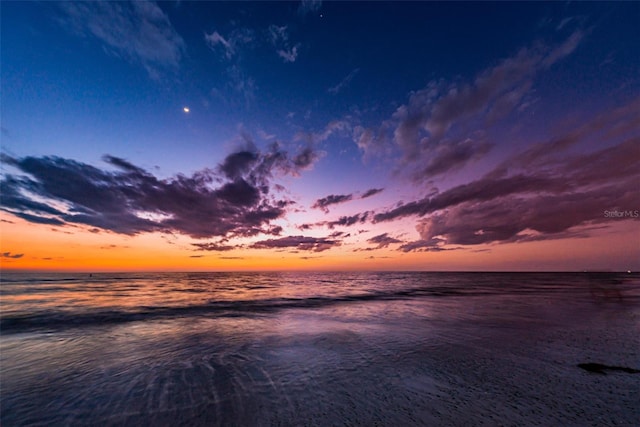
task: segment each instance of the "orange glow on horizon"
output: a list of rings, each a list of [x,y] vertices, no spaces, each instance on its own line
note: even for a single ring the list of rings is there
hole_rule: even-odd
[[[0,252],[14,256],[22,254],[19,258],[5,256],[1,260],[1,270],[6,271],[74,271],[86,272],[115,271],[283,271],[287,270],[332,271],[418,270],[431,271],[494,271],[501,270],[556,271],[560,270],[579,271],[589,269],[638,270],[638,244],[621,222],[614,224],[599,235],[589,238],[540,241],[536,242],[486,245],[442,252],[402,252],[393,247],[368,251],[360,250],[367,247],[365,238],[320,252],[298,251],[291,249],[238,249],[222,252],[196,251],[192,245],[193,239],[183,236],[171,236],[152,234],[125,236],[103,231],[93,232],[84,227],[55,227],[30,223],[2,213]],[[617,263],[613,265],[602,257],[603,252]]]

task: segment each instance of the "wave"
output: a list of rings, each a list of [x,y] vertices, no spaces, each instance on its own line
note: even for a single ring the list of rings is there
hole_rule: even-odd
[[[0,330],[4,333],[15,333],[32,329],[60,329],[87,326],[184,317],[201,316],[222,317],[266,314],[287,309],[308,309],[319,308],[339,304],[379,301],[403,300],[424,297],[470,296],[489,295],[495,295],[495,291],[470,290],[439,288],[432,287],[428,288],[406,289],[387,292],[370,292],[362,294],[329,297],[317,296],[305,298],[277,298],[258,300],[214,301],[205,304],[169,307],[140,307],[135,310],[109,310],[86,313],[52,312],[24,315],[3,316],[0,320]]]
[[[21,310],[12,312],[5,306],[0,321],[1,333],[15,333],[36,329],[61,329],[163,319],[194,317],[250,316],[263,315],[287,309],[317,309],[339,304],[354,304],[381,301],[407,300],[423,298],[476,297],[488,296],[567,295],[580,298],[596,298],[600,289],[608,290],[611,275],[599,276],[595,282],[586,280],[584,275],[546,275],[540,274],[525,276],[474,275],[464,273],[438,276],[440,283],[425,286],[421,274],[406,274],[398,277],[398,282],[404,282],[404,286],[389,290],[390,281],[388,276],[378,274],[366,276],[367,280],[359,281],[357,292],[346,284],[353,283],[348,280],[323,280],[339,286],[334,286],[329,289],[318,288],[315,295],[304,297],[289,297],[266,295],[261,299],[224,300],[212,298],[196,304],[173,305],[170,300],[156,300],[156,305],[102,309],[79,305],[70,311],[37,309],[29,314]],[[627,276],[613,275],[615,283],[611,286],[618,299],[635,303],[640,300],[637,275]],[[236,279],[236,285],[227,290],[261,291],[271,289],[282,289],[268,281],[254,280],[238,285],[238,276],[228,275]],[[169,288],[167,292],[192,292],[201,294],[226,290],[218,282],[215,287],[189,287]],[[89,284],[85,276],[81,278],[52,278],[51,282],[82,281]],[[129,296],[122,284],[110,292],[122,291],[118,296],[124,299]],[[96,281],[103,282],[107,279],[122,281],[124,276],[95,277]],[[14,290],[18,293],[27,294],[36,288],[32,285]],[[169,277],[145,275],[145,281],[159,283],[156,279]],[[183,279],[193,279],[192,275],[179,275]],[[222,275],[205,275],[208,280]],[[6,289],[1,292],[6,295],[13,291]],[[83,289],[77,288],[78,295],[82,295]],[[38,278],[42,282],[48,278]],[[187,284],[179,280],[177,284]],[[57,288],[46,290],[52,292]]]

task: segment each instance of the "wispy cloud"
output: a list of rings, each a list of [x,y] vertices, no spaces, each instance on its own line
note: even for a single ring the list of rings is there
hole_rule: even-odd
[[[212,32],[214,33],[208,34],[205,33],[205,40],[209,46],[213,49],[217,48],[217,46],[222,46],[225,52],[225,56],[229,59],[235,54],[235,50],[231,43],[222,36],[216,31]]]
[[[312,132],[298,132],[294,137],[294,141],[301,141],[305,140],[309,143],[319,143],[327,140],[334,135],[348,135],[352,127],[348,120],[332,120],[326,125],[322,131]]]
[[[337,94],[347,87],[360,70],[361,69],[357,68],[353,70],[346,76],[336,85],[328,89],[328,92],[335,95]]]
[[[353,139],[366,155],[378,153],[388,154],[390,148],[398,149],[402,155],[401,167],[418,181],[457,169],[484,156],[493,146],[486,138],[482,128],[508,116],[527,102],[527,96],[532,90],[536,77],[548,68],[575,51],[584,37],[584,32],[577,30],[558,46],[550,47],[539,43],[529,48],[523,48],[518,53],[479,73],[471,83],[449,83],[443,80],[433,80],[425,88],[412,92],[407,103],[397,108],[390,118],[379,125],[378,129],[359,127],[354,128]]]
[[[254,31],[246,28],[237,28],[232,30],[226,38],[217,31],[214,31],[209,34],[205,33],[204,38],[208,46],[214,51],[222,51],[226,59],[229,60],[240,54],[240,49],[254,41],[255,37]]]
[[[286,25],[280,26],[274,24],[269,26],[267,30],[270,40],[273,45],[277,45],[283,42],[285,42],[289,40],[288,28]]]
[[[238,104],[247,107],[254,104],[257,90],[255,80],[247,71],[243,63],[244,51],[254,46],[256,38],[255,31],[247,28],[236,28],[231,31],[226,36],[217,31],[204,34],[204,40],[207,45],[214,53],[218,54],[220,59],[227,65],[225,71],[227,81],[219,87],[212,90],[212,95],[230,105],[234,106]],[[224,93],[228,93],[233,94],[225,96]],[[237,102],[239,97],[241,102]]]
[[[309,13],[317,12],[321,9],[322,5],[322,0],[301,0],[300,4],[298,8],[298,13],[303,16]]]
[[[276,49],[276,53],[286,62],[295,62],[298,56],[300,46],[300,43],[294,44],[291,43],[287,26],[270,25],[267,30],[267,36],[272,45]]]
[[[279,49],[277,52],[280,57],[285,61],[283,62],[295,62],[298,56],[298,50],[301,44],[297,44],[292,47],[285,49]]]
[[[0,202],[0,209],[34,223],[62,225],[81,224],[118,233],[131,235],[146,232],[175,232],[198,238],[217,236],[251,236],[259,234],[277,234],[278,227],[270,225],[271,221],[283,216],[290,201],[276,198],[269,191],[274,176],[278,174],[296,174],[309,163],[299,161],[300,152],[291,156],[275,143],[266,151],[243,151],[231,154],[215,169],[205,169],[190,176],[180,175],[166,179],[159,179],[149,172],[120,158],[105,155],[104,161],[117,170],[108,171],[83,163],[59,157],[35,157],[13,158],[3,154],[2,162],[19,170],[21,175],[6,174],[2,182],[3,196]],[[314,158],[311,154],[305,154],[304,158]]]
[[[65,25],[71,28],[74,32],[99,39],[103,44],[106,50],[133,63],[141,64],[153,78],[158,78],[163,69],[177,69],[180,63],[185,50],[185,43],[172,26],[167,16],[156,3],[144,1],[133,2],[61,2],[60,6],[65,15],[62,20]]]

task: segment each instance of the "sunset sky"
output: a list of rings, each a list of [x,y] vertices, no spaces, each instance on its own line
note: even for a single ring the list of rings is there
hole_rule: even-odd
[[[1,6],[1,134],[0,261],[3,270],[404,270],[640,270],[640,2],[437,3],[439,2],[270,2],[148,2],[3,2]]]

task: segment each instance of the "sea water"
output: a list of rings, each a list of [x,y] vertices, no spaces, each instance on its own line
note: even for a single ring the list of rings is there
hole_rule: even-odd
[[[635,425],[640,418],[640,375],[611,370],[605,375],[584,371],[577,364],[596,363],[640,369],[640,275],[623,273],[306,273],[227,273],[23,274],[2,272],[0,288],[0,420],[3,425],[511,425]]]

